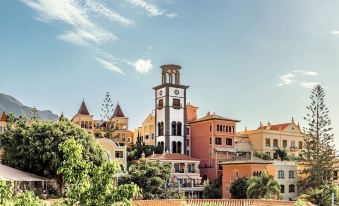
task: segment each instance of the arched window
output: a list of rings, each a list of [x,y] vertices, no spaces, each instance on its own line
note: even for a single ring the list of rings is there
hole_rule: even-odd
[[[295,177],[295,172],[292,170],[290,170],[289,173],[289,179],[294,179]]]
[[[182,123],[181,122],[177,122],[177,136],[181,136],[182,134]]]
[[[284,179],[284,171],[280,170],[278,172],[278,179]]]
[[[85,122],[81,121],[81,128],[82,128],[86,127],[84,125],[84,123]]]
[[[164,134],[164,124],[162,121],[160,124],[160,132],[159,136],[163,136]]]
[[[235,130],[233,125],[232,128],[232,133],[235,133]]]
[[[160,132],[161,129],[161,125],[159,121],[158,124],[158,136],[162,136],[160,135],[161,131]]]
[[[217,131],[219,131],[219,125],[217,125]]]
[[[182,152],[182,148],[181,150],[182,147],[182,144],[179,140],[177,143],[177,153],[181,153]]]
[[[162,140],[160,144],[161,150],[162,151],[164,152],[164,142]]]
[[[294,193],[295,191],[295,186],[296,185],[293,184],[289,185],[289,191],[290,193]]]
[[[226,132],[228,132],[228,126],[226,126]]]
[[[232,130],[231,126],[229,126],[228,129],[230,131],[227,131],[231,133],[232,131]]]
[[[177,153],[177,145],[175,141],[172,141],[172,153]]]
[[[223,125],[223,132],[225,132],[225,125]]]
[[[85,121],[85,128],[88,129],[88,121]]]
[[[89,129],[92,129],[92,122],[90,120],[89,125]]]
[[[172,135],[175,136],[177,135],[177,131],[176,128],[177,130],[177,125],[175,121],[173,121],[172,124]]]

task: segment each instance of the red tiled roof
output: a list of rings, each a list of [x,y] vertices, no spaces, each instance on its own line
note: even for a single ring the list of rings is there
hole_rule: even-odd
[[[274,130],[279,131],[280,129],[283,130],[291,124],[292,123],[282,123],[284,124],[280,124],[270,125],[270,130]],[[263,126],[263,129],[267,129],[268,128],[267,126]],[[256,130],[260,130],[262,128],[260,127]]]
[[[182,160],[195,161],[199,161],[199,160],[186,155],[181,154],[177,153],[164,153],[162,154],[153,154],[147,157],[146,158],[146,159],[155,160]]]
[[[121,107],[120,107],[119,103],[118,103],[114,111],[113,117],[125,117],[123,112],[122,111]]]
[[[198,122],[212,120],[220,120],[229,121],[236,122],[240,122],[240,120],[237,120],[223,117],[218,115],[212,114],[207,114],[206,116],[196,120],[190,122],[188,123],[193,123]]]
[[[0,120],[1,121],[7,121],[7,116],[5,112],[3,112],[1,117]]]
[[[87,107],[84,101],[85,100],[83,100],[79,109],[78,114],[85,115],[90,115],[88,111]]]
[[[186,205],[193,206],[203,206],[207,205],[222,206],[273,206],[271,205],[278,206],[294,206],[295,202],[291,201],[268,200],[238,200],[232,199],[214,200],[198,199],[196,200],[148,200],[134,201],[132,202],[132,206],[182,206]]]

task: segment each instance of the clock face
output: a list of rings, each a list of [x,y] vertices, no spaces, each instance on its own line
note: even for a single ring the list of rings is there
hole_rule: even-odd
[[[179,93],[179,90],[175,90],[174,93],[176,95],[180,94]]]

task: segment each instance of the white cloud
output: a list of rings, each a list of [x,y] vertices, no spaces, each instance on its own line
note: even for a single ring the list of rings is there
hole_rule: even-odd
[[[71,28],[69,29],[59,36],[59,39],[78,45],[88,45],[92,43],[100,44],[109,40],[118,38],[113,34],[92,21],[89,16],[83,4],[75,0],[22,0],[23,2],[34,10],[39,13],[39,20],[46,22],[50,22],[57,21],[65,23]]]
[[[152,63],[150,59],[138,59],[137,61],[133,63],[133,67],[134,66],[137,73],[143,75],[148,74],[152,68],[153,67]]]
[[[316,76],[319,74],[317,72],[309,71],[305,71],[307,72],[303,72],[302,75],[309,76]]]
[[[174,13],[169,13],[164,10],[161,9],[157,6],[153,4],[149,3],[144,0],[127,0],[132,6],[139,7],[145,10],[149,16],[165,16],[171,18],[178,16]]]
[[[338,30],[331,31],[331,34],[334,35],[339,35],[339,30]]]
[[[305,88],[310,89],[314,88],[315,86],[319,84],[320,83],[314,82],[305,82],[301,83],[301,86]]]
[[[87,4],[86,4],[89,10],[96,13],[108,18],[109,19],[112,21],[114,21],[126,26],[131,25],[135,23],[134,21],[123,16],[112,10],[104,5],[99,3],[94,0],[87,0]]]
[[[106,60],[96,57],[93,58],[100,63],[103,67],[107,69],[120,74],[125,75],[125,74],[122,69],[110,62]]]
[[[291,84],[295,81],[292,79],[296,76],[295,75],[291,73],[287,73],[289,74],[284,75],[279,78],[281,81],[282,82],[277,85],[279,86],[289,85]]]

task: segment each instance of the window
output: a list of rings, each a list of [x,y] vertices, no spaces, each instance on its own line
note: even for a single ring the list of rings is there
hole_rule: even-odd
[[[152,133],[151,136],[152,140],[154,140],[154,133]]]
[[[235,133],[235,128],[236,127],[232,126],[232,133]]]
[[[172,141],[172,153],[177,153],[177,143],[174,141]]]
[[[180,99],[173,99],[173,107],[176,108],[180,108],[181,104],[180,106]]]
[[[226,126],[226,132],[229,132],[228,126]]]
[[[212,166],[213,166],[211,161],[209,161],[209,167],[212,168]]]
[[[190,128],[186,128],[186,135],[190,135]]]
[[[212,144],[212,138],[209,139],[209,144]]]
[[[299,149],[303,149],[303,142],[301,141],[300,140],[298,144],[299,148]]]
[[[285,185],[280,185],[280,193],[285,193]]]
[[[295,191],[295,185],[291,184],[290,186],[289,184],[289,191],[290,193],[294,193]]]
[[[295,149],[297,147],[295,145],[295,141],[293,139],[291,142],[291,149]]]
[[[266,147],[270,147],[270,139],[268,138],[266,138],[265,143]]]
[[[222,169],[221,161],[218,161],[218,170],[221,171]]]
[[[212,126],[210,124],[210,133],[212,130]]]
[[[186,146],[189,146],[190,144],[190,143],[189,139],[186,139],[185,142],[186,142]]]
[[[283,140],[283,147],[286,148],[287,146],[287,140]]]
[[[215,144],[220,145],[222,145],[222,138],[220,138],[216,137],[215,140]]]
[[[145,135],[145,139],[149,139],[149,135]]]
[[[223,130],[221,131],[225,132],[225,125],[223,125]]]
[[[172,135],[175,136],[177,135],[177,124],[174,120],[172,123]]]
[[[280,170],[278,172],[278,179],[284,179],[284,171]]]
[[[226,145],[232,146],[233,144],[233,139],[229,138],[226,138]]]
[[[278,139],[274,139],[273,141],[273,145],[274,147],[278,147]]]
[[[121,151],[116,151],[115,154],[115,158],[123,158],[123,152]]]
[[[212,151],[213,150],[209,149],[209,157],[213,156],[212,155]]]
[[[232,127],[230,125],[229,127],[229,131],[231,134],[232,130]]]
[[[177,122],[177,136],[181,136],[182,134],[182,123],[181,122]]]
[[[219,131],[219,125],[217,125],[217,131]]]
[[[238,170],[234,170],[233,173],[233,177],[238,178],[239,178],[239,171]]]
[[[163,108],[163,99],[160,99],[158,102],[158,107],[159,109]]]
[[[290,170],[289,173],[289,179],[294,179],[295,177],[295,172],[292,170]]]

